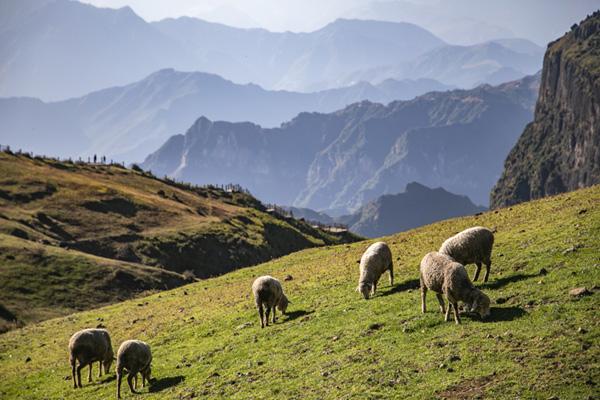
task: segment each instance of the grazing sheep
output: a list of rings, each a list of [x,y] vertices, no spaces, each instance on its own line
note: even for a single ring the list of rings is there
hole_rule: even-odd
[[[120,390],[123,372],[125,370],[128,372],[127,381],[132,393],[136,393],[137,383],[137,374],[140,373],[142,377],[142,387],[145,387],[145,382],[150,380],[151,376],[151,366],[152,356],[150,348],[148,344],[142,341],[136,340],[127,340],[121,344],[118,350],[116,367],[117,381],[117,398],[121,399]],[[135,388],[131,381],[135,378]]]
[[[367,299],[375,293],[378,281],[385,270],[389,271],[389,284],[393,286],[393,264],[391,251],[386,243],[382,242],[376,242],[368,247],[361,257],[360,264],[360,275],[357,290]]]
[[[276,306],[285,315],[287,307],[289,303],[290,303],[283,291],[280,281],[268,275],[259,277],[253,282],[252,289],[261,324],[261,328],[268,325],[269,316],[272,309],[273,315],[272,319],[274,324],[276,320]],[[265,306],[266,312],[263,311],[263,305]]]
[[[108,373],[114,357],[110,336],[106,329],[84,329],[73,334],[69,341],[69,352],[74,388],[82,387],[81,378],[81,370],[87,365],[89,365],[88,381],[92,382],[92,363],[98,361],[99,363],[99,377],[102,376],[102,367],[104,367],[104,372]],[[78,361],[79,365],[75,368]]]
[[[494,239],[493,232],[487,228],[478,226],[467,229],[447,239],[442,245],[439,250],[440,253],[445,254],[451,257],[460,264],[467,265],[473,263],[477,266],[473,280],[477,282],[481,268],[483,262],[486,266],[486,272],[484,278],[484,282],[488,282],[491,264],[491,256]]]
[[[441,312],[445,314],[445,321],[449,321],[450,308],[452,307],[454,311],[455,323],[460,324],[458,305],[459,300],[464,302],[471,311],[479,314],[482,319],[490,315],[490,300],[485,294],[475,287],[469,279],[466,270],[463,265],[455,261],[447,255],[436,252],[429,252],[422,260],[420,266],[420,283],[422,307],[422,312],[426,313],[426,293],[428,289],[435,292],[440,305]],[[449,304],[446,310],[442,294],[448,299]]]

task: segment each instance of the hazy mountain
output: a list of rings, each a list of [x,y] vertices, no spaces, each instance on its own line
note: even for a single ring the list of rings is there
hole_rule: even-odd
[[[347,224],[352,232],[368,237],[379,237],[411,229],[445,219],[472,214],[484,211],[485,207],[475,206],[468,197],[451,193],[441,188],[432,189],[418,183],[413,182],[406,185],[406,189],[403,193],[384,195],[366,204],[353,214],[336,219],[337,222]]]
[[[600,183],[600,114],[598,105],[600,101],[600,10],[578,25],[574,25],[571,31],[558,40],[550,44],[545,55],[541,81],[540,96],[536,105],[534,122],[529,124],[506,159],[504,172],[491,194],[491,206],[496,207],[505,206]]]
[[[152,24],[161,32],[182,44],[199,62],[197,69],[218,73],[236,81],[257,83],[268,88],[295,90],[314,90],[331,87],[330,81],[356,70],[408,61],[444,43],[429,32],[413,24],[358,20],[339,19],[316,31],[308,33],[272,32],[261,29],[240,29],[187,17],[167,19]]]
[[[213,119],[235,121],[254,121],[266,127],[276,126],[303,111],[330,112],[363,99],[386,103],[398,99],[409,99],[432,90],[445,90],[450,88],[432,80],[402,81],[389,80],[375,86],[367,83],[362,83],[349,87],[313,93],[299,93],[280,91],[267,91],[256,85],[238,85],[213,74],[179,72],[170,69],[159,71],[140,81],[121,87],[116,87],[95,92],[80,98],[51,103],[46,103],[30,98],[18,98],[0,99],[0,143],[41,153],[70,157],[85,156],[95,153],[129,161],[139,161],[157,148],[173,134],[184,132],[201,114]]]
[[[473,87],[483,83],[496,84],[521,78],[526,75],[533,74],[541,68],[543,56],[543,49],[531,42],[523,39],[503,39],[470,46],[441,46],[429,51],[413,60],[404,63],[391,66],[382,66],[368,70],[356,71],[344,78],[340,83],[359,81],[379,82],[387,78],[402,79],[406,77],[417,78],[434,78],[445,83],[465,88]]]
[[[334,218],[324,212],[320,212],[307,208],[302,208],[287,206],[289,207],[282,207],[286,210],[292,213],[294,218],[299,219],[304,219],[311,222],[318,222],[324,224],[332,224],[336,222]]]
[[[177,42],[167,37],[135,14],[130,8],[112,9],[102,9],[74,1],[60,0],[49,1],[41,0],[3,0],[0,4],[0,90],[0,96],[32,96],[48,100],[72,97],[110,86],[129,83],[162,68],[169,67],[181,68],[191,65],[186,54]]]
[[[187,17],[148,23],[138,16],[128,7],[118,9],[98,8],[75,1],[61,0],[3,0],[0,8],[0,96],[28,96],[49,100],[57,100],[83,95],[92,91],[138,80],[159,69],[168,68],[216,73],[238,82],[253,82],[270,89],[319,90],[332,87],[329,81],[352,71],[407,61],[445,43],[428,31],[412,24],[374,21],[338,20],[316,31],[308,33],[279,33],[258,29],[240,29]]]
[[[383,194],[400,192],[408,182],[417,181],[429,186],[442,186],[455,193],[465,194],[479,204],[487,204],[488,192],[500,174],[503,160],[527,122],[531,120],[539,75],[494,87],[486,85],[475,89],[430,93],[409,101],[395,101],[386,106],[367,102],[356,103],[331,114],[303,113],[278,128],[267,129],[251,123],[214,122],[202,117],[183,135],[173,136],[158,150],[146,159],[142,166],[160,175],[167,174],[191,182],[238,182],[266,201],[321,210],[355,210],[363,204]]]

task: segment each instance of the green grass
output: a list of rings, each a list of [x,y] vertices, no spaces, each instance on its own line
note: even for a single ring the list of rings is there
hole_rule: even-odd
[[[450,220],[385,238],[394,253],[396,286],[390,288],[384,275],[377,296],[366,302],[355,290],[360,256],[370,241],[301,251],[268,263],[151,296],[32,325],[0,336],[0,396],[4,399],[105,399],[115,395],[114,373],[74,391],[68,378],[67,345],[71,333],[98,324],[99,319],[111,332],[115,349],[125,339],[138,338],[150,343],[154,352],[153,371],[157,381],[135,398],[160,399],[220,398],[227,399],[273,398],[299,399],[484,398],[584,399],[597,397],[600,372],[598,289],[600,281],[600,186],[475,216]],[[492,316],[486,323],[464,316],[462,326],[444,322],[436,306],[435,296],[428,296],[429,313],[421,315],[419,292],[416,288],[419,261],[426,252],[435,250],[446,237],[471,225],[483,225],[497,229],[490,283],[478,285],[493,299]],[[291,274],[294,279],[283,283],[292,303],[287,314],[273,326],[260,330],[250,291],[252,280],[263,273],[281,278]],[[593,294],[579,298],[568,295],[570,288],[586,286]],[[125,389],[126,399],[134,397]]]
[[[308,224],[267,214],[258,200],[243,192],[230,193],[216,188],[198,188],[161,180],[143,173],[114,165],[75,164],[0,152],[0,305],[16,316],[20,323],[28,323],[133,297],[145,290],[172,288],[186,282],[181,275],[191,270],[197,278],[215,276],[242,267],[256,264],[305,248],[357,240],[353,234],[337,235],[311,228]],[[0,312],[0,333],[13,325],[4,323]]]

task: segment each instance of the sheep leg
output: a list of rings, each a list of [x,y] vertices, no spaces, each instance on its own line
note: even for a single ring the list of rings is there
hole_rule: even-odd
[[[122,371],[117,370],[117,398],[119,399],[121,398],[120,391],[122,380]]]
[[[453,304],[452,302],[452,307],[454,311],[454,316],[456,325],[461,323],[459,315],[458,304],[458,302],[454,302]]]
[[[272,321],[274,325],[276,321],[276,306],[273,306],[272,309],[273,314]]]
[[[393,274],[393,265],[391,262],[389,269],[389,278],[390,286],[393,286],[394,282],[393,284],[394,279]]]
[[[138,387],[138,377],[137,373],[136,373],[133,378],[134,384],[134,388],[137,389]]]
[[[102,371],[103,367],[102,362],[101,360],[99,363],[99,371],[98,376],[99,378],[102,377]]]
[[[92,382],[92,372],[93,362],[90,362],[89,366],[88,377],[88,383],[91,382]]]
[[[481,262],[476,262],[476,270],[474,276],[473,281],[477,281],[478,280],[482,265]]]
[[[76,361],[77,360],[73,359],[71,361],[70,359],[72,370],[72,374],[73,384],[75,389],[77,388],[77,384],[76,365]]]
[[[372,297],[375,294],[377,286],[377,282],[374,282],[372,286],[371,295]]]
[[[269,322],[270,313],[271,309],[271,307],[267,306],[265,312],[266,317],[265,320],[265,325],[268,326]]]
[[[484,282],[486,282],[488,281],[491,265],[491,260],[487,260],[486,264],[485,262],[486,268],[486,270],[484,278]]]
[[[445,305],[443,297],[440,293],[436,293],[436,296],[440,305],[440,310],[443,315],[445,312]]]
[[[82,364],[81,361],[79,365],[77,368],[77,379],[79,388],[82,388],[81,377],[81,369],[82,369],[88,364]]]
[[[421,305],[422,313],[426,313],[426,299],[427,287],[422,284],[421,287]]]
[[[127,379],[128,384],[132,393],[137,393],[133,385],[133,381],[135,374],[134,374],[131,372],[129,372]]]
[[[446,310],[445,317],[445,322],[448,322],[450,317],[451,304],[449,300],[449,304],[450,303]]]
[[[262,304],[260,304],[257,306],[260,320],[261,326],[261,328],[264,328],[264,312]]]

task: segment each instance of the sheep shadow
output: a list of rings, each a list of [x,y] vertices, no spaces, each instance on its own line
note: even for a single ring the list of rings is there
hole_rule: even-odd
[[[480,288],[493,289],[498,289],[503,287],[509,284],[532,278],[540,276],[538,274],[517,274],[506,277],[498,279],[492,282],[483,283]]]
[[[116,375],[112,374],[111,375],[100,378],[99,382],[102,383],[108,383],[116,380]]]
[[[179,376],[167,377],[155,380],[150,382],[149,392],[152,393],[159,392],[169,388],[175,386],[184,381],[185,377],[180,375]]]
[[[497,322],[512,321],[519,318],[523,317],[526,313],[522,308],[518,307],[491,307],[490,312],[490,316],[484,321],[489,322]]]
[[[420,286],[420,280],[418,279],[413,279],[404,282],[400,284],[394,285],[392,288],[385,292],[381,292],[379,296],[387,296],[406,291],[412,289],[418,289]]]
[[[301,317],[309,315],[314,313],[314,309],[313,311],[299,310],[294,310],[296,311],[287,312],[285,315],[286,319],[284,320],[289,321],[291,321]]]

